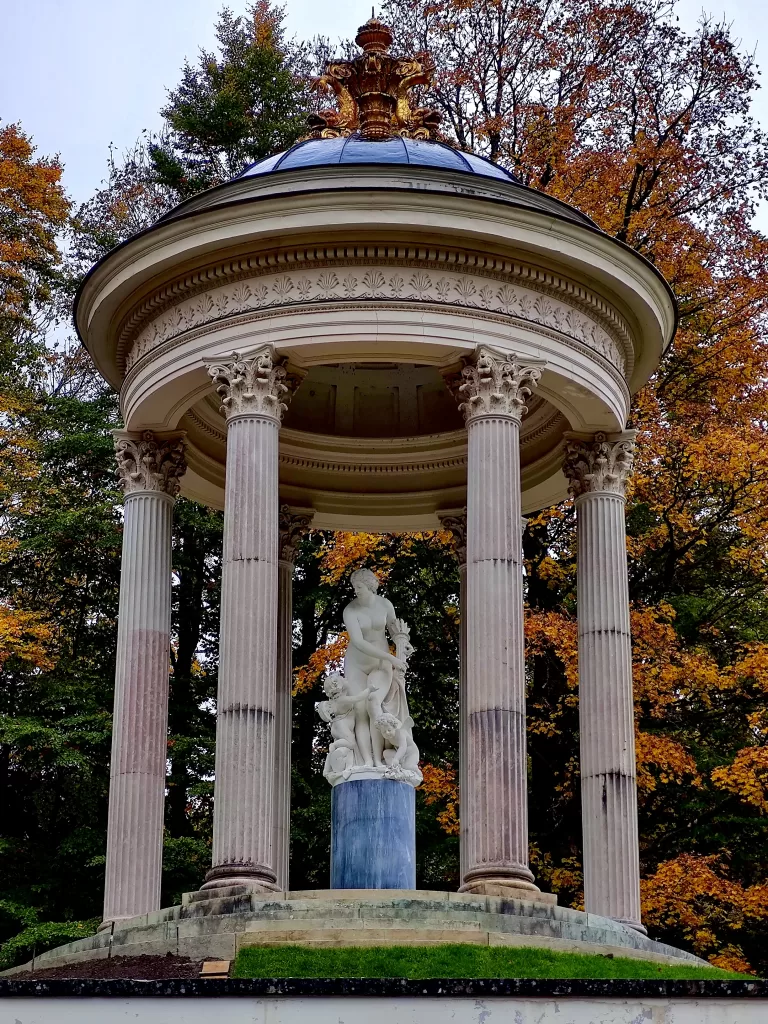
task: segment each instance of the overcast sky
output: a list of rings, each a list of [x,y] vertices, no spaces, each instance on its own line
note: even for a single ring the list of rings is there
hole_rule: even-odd
[[[177,83],[184,57],[194,58],[200,47],[214,47],[213,27],[223,0],[43,0],[0,0],[0,19],[3,35],[3,59],[0,63],[0,121],[19,121],[32,136],[41,154],[59,154],[65,166],[64,185],[77,203],[86,200],[104,176],[110,142],[121,151],[130,145],[143,129],[156,130],[161,122],[157,112],[165,101],[166,91]],[[353,36],[358,26],[370,15],[370,0],[287,0],[288,31],[305,38],[321,33],[335,39]],[[745,49],[754,50],[762,67],[768,65],[768,4],[763,0],[720,0],[710,8],[697,0],[680,0],[679,12],[682,25],[692,29],[703,9],[727,19]],[[755,113],[768,130],[768,98],[760,91]],[[247,0],[229,0],[228,5],[237,13],[244,11]]]

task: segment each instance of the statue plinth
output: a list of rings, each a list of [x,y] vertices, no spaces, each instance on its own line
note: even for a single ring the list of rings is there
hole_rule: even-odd
[[[413,785],[379,776],[360,778],[356,777],[332,789],[331,889],[416,889],[415,853],[415,791]]]

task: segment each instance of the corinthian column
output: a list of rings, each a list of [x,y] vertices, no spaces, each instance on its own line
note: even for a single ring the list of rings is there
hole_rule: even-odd
[[[259,891],[277,890],[274,831],[276,716],[278,540],[278,434],[289,389],[284,382],[286,370],[276,363],[273,350],[266,346],[247,358],[234,353],[229,363],[208,365],[208,372],[217,386],[228,427],[225,495],[213,837],[213,864],[203,888],[247,881]]]
[[[625,488],[633,467],[634,431],[610,436],[600,433],[589,436],[568,433],[564,469],[577,511],[577,582],[580,746],[585,904],[586,912],[610,917],[643,931],[640,921],[639,865],[631,646],[625,532]]]
[[[278,613],[277,630],[277,659],[276,730],[274,830],[275,865],[279,890],[289,890],[292,705],[292,632],[293,622],[292,599],[293,574],[298,538],[310,528],[314,513],[310,511],[298,510],[283,504],[279,511]]]
[[[171,545],[172,511],[181,476],[185,470],[183,433],[122,432],[114,432],[119,479],[124,491],[124,517],[108,823],[104,913],[104,924],[154,911],[160,908],[164,802],[166,773],[171,593]]]
[[[532,898],[539,893],[528,865],[527,782],[519,430],[526,400],[540,377],[540,367],[518,365],[514,356],[485,347],[479,349],[473,365],[466,365],[458,392],[468,431],[468,457],[465,699],[462,713],[465,742],[461,811],[464,863],[461,891]]]

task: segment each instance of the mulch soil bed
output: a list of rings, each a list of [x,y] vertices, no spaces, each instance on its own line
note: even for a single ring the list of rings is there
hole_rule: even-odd
[[[201,961],[170,954],[165,955],[117,956],[107,959],[92,960],[70,965],[19,973],[13,976],[13,980],[22,981],[30,980],[109,979],[156,980],[199,978],[201,969]]]

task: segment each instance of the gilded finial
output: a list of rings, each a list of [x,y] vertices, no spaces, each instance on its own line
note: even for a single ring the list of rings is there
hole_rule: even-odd
[[[358,31],[355,41],[363,52],[353,60],[330,62],[321,76],[314,80],[313,85],[320,92],[334,92],[338,110],[324,110],[308,118],[311,137],[332,138],[358,132],[362,138],[371,141],[383,141],[396,135],[409,138],[430,139],[436,137],[440,114],[431,108],[411,108],[409,93],[416,85],[430,85],[435,66],[426,53],[410,58],[398,58],[389,53],[394,38],[390,27],[376,17],[372,7],[372,16]]]

